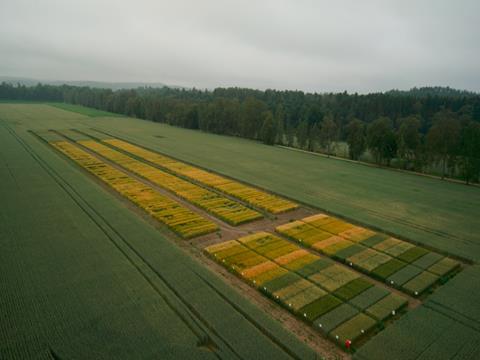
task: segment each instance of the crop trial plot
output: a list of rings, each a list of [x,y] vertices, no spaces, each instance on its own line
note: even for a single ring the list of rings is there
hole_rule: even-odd
[[[105,138],[103,142],[150,162],[177,174],[222,192],[254,206],[274,214],[277,214],[297,208],[298,204],[255,188],[227,178],[185,163],[122,140],[114,138]]]
[[[277,227],[276,231],[304,245],[320,252],[336,260],[340,261],[360,270],[368,275],[386,282],[390,285],[396,287],[409,294],[416,296],[420,295],[461,266],[459,262],[419,246],[351,224],[339,219],[322,214],[318,214],[306,218],[288,223]]]
[[[386,319],[396,314],[408,304],[407,299],[375,284],[366,277],[329,259],[310,253],[299,246],[266,232],[261,232],[207,247],[204,251],[216,261],[274,300],[341,346],[344,346],[348,340],[354,345],[371,332],[380,327]]]
[[[232,200],[175,176],[160,170],[93,140],[89,140],[82,136],[76,142],[129,171],[144,178],[152,183],[161,187],[205,210],[215,216],[233,225],[237,225],[258,219],[263,217],[260,213]],[[61,132],[69,137],[66,133]]]
[[[318,214],[275,227],[277,232],[296,242],[291,242],[266,232],[259,232],[207,247],[205,251],[208,255],[331,340],[342,347],[356,348],[367,338],[384,327],[388,319],[399,316],[408,304],[408,299],[369,278],[378,279],[411,295],[420,295],[458,268],[460,264],[454,260],[410,243],[348,223],[339,219],[322,214]],[[98,176],[97,161],[109,168],[107,181],[115,188],[115,177],[127,177],[144,187],[141,183],[84,151],[82,147],[134,174],[169,191],[216,216],[225,222],[236,225],[263,217],[260,213],[222,195],[196,184],[202,184],[216,190],[221,189],[197,174],[211,174],[205,171],[117,139],[98,140],[98,134],[81,133],[73,130],[61,130],[56,136],[64,135],[78,145],[59,139],[47,132],[38,135]],[[218,229],[201,224],[198,230],[194,227],[186,233],[171,228],[185,238],[195,237]],[[251,204],[247,200],[228,192],[225,187],[221,192]],[[308,251],[304,247],[320,252],[323,256]],[[256,207],[266,210],[265,202],[261,207],[257,202]],[[269,194],[264,193],[274,199],[284,200]],[[83,159],[81,153],[88,155],[88,160]],[[349,266],[366,274],[352,270]],[[277,212],[270,207],[269,212]]]
[[[162,195],[150,187],[107,164],[67,141],[50,141],[49,144],[74,161],[79,165],[101,180],[122,195],[143,209],[156,219],[163,223],[170,229],[179,235],[184,238],[189,238],[212,232],[217,230],[217,226],[209,220],[191,211],[169,198]],[[48,142],[48,137],[44,139]]]

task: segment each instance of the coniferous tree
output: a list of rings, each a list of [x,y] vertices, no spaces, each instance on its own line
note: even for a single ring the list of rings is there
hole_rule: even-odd
[[[442,179],[446,176],[447,165],[451,162],[458,152],[459,139],[460,135],[460,126],[457,119],[455,119],[455,115],[451,111],[443,110],[436,113],[434,117],[434,122],[427,135],[427,146],[430,153],[434,159],[440,160],[442,167]]]
[[[399,120],[400,124],[397,134],[398,154],[400,158],[405,160],[405,167],[408,161],[414,161],[417,156],[421,144],[422,138],[422,134],[420,133],[421,121],[419,115],[410,115],[410,116],[403,118]]]
[[[298,127],[297,126],[296,137],[299,147],[299,148],[304,149],[307,144],[308,140],[308,134],[309,130],[308,128],[308,124],[306,120],[302,120],[304,121],[301,121]]]
[[[282,104],[278,104],[275,110],[275,114],[274,118],[276,127],[276,138],[275,142],[280,144],[283,145],[286,131],[285,126],[285,113]]]
[[[366,149],[365,124],[358,119],[352,119],[348,124],[346,130],[347,134],[347,138],[346,138],[349,149],[350,158],[357,161]]]
[[[277,133],[277,130],[275,122],[273,115],[271,111],[268,111],[263,114],[263,122],[262,127],[260,131],[260,137],[263,142],[268,145],[273,145],[275,142],[276,137]]]
[[[320,140],[320,136],[321,132],[318,123],[314,123],[310,128],[308,135],[308,151],[315,151],[316,147]]]
[[[386,160],[389,166],[390,160],[394,157],[396,150],[396,142],[392,127],[392,121],[387,117],[379,117],[368,126],[367,131],[367,145],[374,156],[377,164],[382,164]]]
[[[322,144],[324,144],[328,156],[332,155],[331,154],[332,143],[336,140],[337,130],[337,126],[333,118],[332,114],[327,114],[322,121],[320,129],[320,135]]]
[[[462,169],[463,178],[468,185],[472,181],[479,181],[480,173],[480,123],[472,121],[469,121],[462,129],[459,147],[459,152],[461,160],[460,162]]]

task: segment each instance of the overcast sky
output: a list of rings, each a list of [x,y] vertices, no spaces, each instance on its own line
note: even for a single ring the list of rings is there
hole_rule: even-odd
[[[53,80],[143,81],[209,88],[220,86],[235,86],[259,88],[298,89],[309,91],[381,91],[393,88],[406,89],[415,86],[438,85],[480,91],[480,0],[400,0],[396,1],[378,0],[325,1],[321,0],[245,0],[241,1],[215,0],[138,0],[134,1],[110,0],[29,0],[0,0],[0,75],[30,77]]]

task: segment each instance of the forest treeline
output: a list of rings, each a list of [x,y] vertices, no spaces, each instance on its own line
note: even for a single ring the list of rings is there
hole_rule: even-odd
[[[367,152],[378,165],[390,166],[394,163],[396,167],[422,172],[437,168],[442,177],[459,177],[468,182],[479,182],[480,173],[480,94],[440,87],[416,88],[409,91],[391,91],[383,93],[362,94],[334,93],[306,93],[299,91],[256,90],[241,88],[218,88],[212,91],[208,90],[169,88],[140,88],[132,90],[116,90],[69,86],[38,85],[29,87],[2,83],[0,87],[0,99],[38,101],[63,102],[87,106],[106,111],[208,132],[242,137],[262,141],[267,144],[278,144],[331,154],[333,146],[341,141],[348,143],[348,156],[355,161]]]

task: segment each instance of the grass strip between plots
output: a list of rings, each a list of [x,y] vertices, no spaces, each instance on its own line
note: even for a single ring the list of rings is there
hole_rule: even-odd
[[[65,141],[54,141],[48,143],[52,146],[111,187],[119,193],[143,209],[156,219],[163,223],[170,229],[185,239],[213,232],[217,230],[216,224],[184,207],[177,202],[160,194],[152,188],[116,169],[69,142]]]

